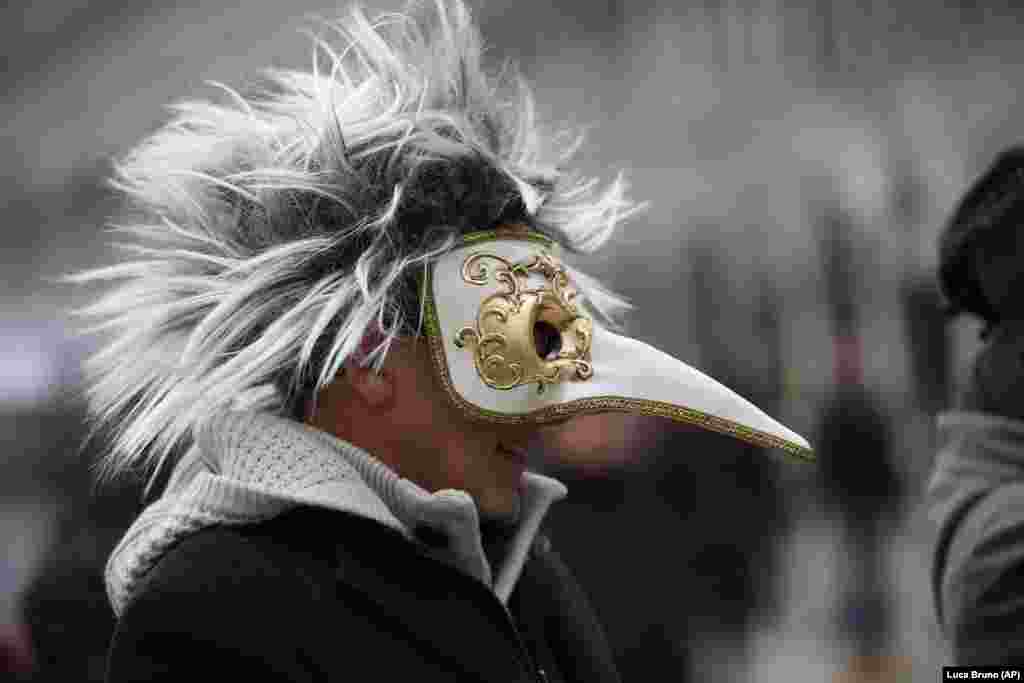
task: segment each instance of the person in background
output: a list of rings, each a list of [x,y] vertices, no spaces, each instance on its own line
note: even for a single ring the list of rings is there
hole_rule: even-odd
[[[106,562],[106,588],[118,620],[109,655],[108,681],[179,681],[216,667],[239,679],[291,681],[352,680],[611,682],[619,679],[603,630],[580,587],[540,529],[548,509],[567,494],[563,483],[529,469],[528,449],[542,426],[589,414],[620,410],[692,423],[807,460],[813,455],[806,441],[727,388],[666,353],[612,331],[621,300],[562,260],[562,253],[596,250],[635,209],[619,179],[603,189],[567,169],[574,139],[544,135],[534,120],[532,97],[521,79],[504,83],[483,70],[480,38],[462,1],[438,2],[371,20],[357,7],[331,29],[343,42],[316,41],[326,59],[307,71],[274,71],[262,89],[244,94],[225,88],[226,103],[192,101],[119,163],[115,182],[128,196],[128,251],[138,257],[74,277],[74,282],[115,282],[89,312],[111,339],[88,363],[90,410],[111,441],[101,472],[171,471],[164,491],[137,518]]]
[[[938,617],[952,648],[956,662],[963,665],[1024,664],[1024,509],[1024,289],[1024,247],[1020,226],[1024,218],[1024,146],[1005,150],[971,187],[955,209],[939,240],[939,281],[952,313],[966,312],[984,320],[983,343],[951,409],[937,417],[942,441],[929,486],[930,511],[937,527],[933,561],[932,586]]]
[[[832,338],[832,387],[819,406],[815,441],[822,455],[818,469],[821,505],[828,519],[834,522],[841,538],[842,572],[835,610],[836,640],[850,647],[852,655],[846,674],[855,679],[879,674],[893,664],[888,647],[892,640],[891,589],[885,554],[887,539],[900,522],[904,494],[902,482],[892,459],[893,420],[880,394],[870,386],[864,373],[861,334],[863,316],[857,294],[859,280],[863,277],[857,256],[857,231],[852,214],[833,205],[822,215],[822,257]]]

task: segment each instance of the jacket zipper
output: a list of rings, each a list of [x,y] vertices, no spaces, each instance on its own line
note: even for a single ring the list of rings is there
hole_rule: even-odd
[[[487,591],[490,599],[498,604],[503,614],[505,623],[512,634],[518,648],[521,660],[526,670],[531,672],[537,683],[548,683],[547,675],[544,669],[534,663],[523,638],[515,624],[514,620],[506,605],[502,604],[488,589]]]
[[[548,675],[542,667],[535,665],[522,637],[506,605],[499,600],[490,588],[478,580],[468,576],[454,567],[447,567],[475,590],[484,594],[484,600],[498,607],[502,615],[501,619],[510,633],[518,651],[518,659],[525,670],[530,673],[536,683],[549,683]],[[435,562],[439,561],[420,549],[416,549],[421,556]]]
[[[530,672],[534,680],[538,683],[549,683],[546,671],[541,667],[535,664],[515,623],[506,605],[500,602],[490,589],[475,580],[471,580],[477,589],[486,593],[486,600],[497,605],[502,614],[502,619],[517,647],[520,661],[526,671]]]

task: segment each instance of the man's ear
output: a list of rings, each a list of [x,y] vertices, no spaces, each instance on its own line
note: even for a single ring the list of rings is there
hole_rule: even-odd
[[[391,371],[383,368],[379,373],[371,368],[357,367],[348,367],[345,371],[350,385],[356,397],[370,410],[374,412],[385,412],[393,408],[395,400],[395,379]]]

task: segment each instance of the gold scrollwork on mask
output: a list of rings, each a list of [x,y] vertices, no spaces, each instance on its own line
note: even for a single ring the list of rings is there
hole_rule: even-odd
[[[494,279],[506,289],[490,296],[481,303],[475,326],[464,327],[456,333],[454,342],[457,347],[472,349],[478,375],[490,387],[501,390],[536,382],[540,394],[546,386],[566,379],[587,380],[594,374],[590,358],[593,322],[576,304],[577,292],[571,285],[565,267],[552,255],[540,252],[527,262],[515,263],[489,252],[476,252],[465,259],[461,272],[464,282],[483,287],[490,281],[492,264],[496,264]],[[557,334],[558,348],[541,357],[535,336],[538,325],[543,325],[548,334]],[[545,277],[546,286],[531,289],[527,287],[531,272]]]

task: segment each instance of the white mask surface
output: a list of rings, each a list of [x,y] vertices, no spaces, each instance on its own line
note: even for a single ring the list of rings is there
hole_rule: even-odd
[[[435,368],[450,399],[472,418],[501,423],[552,422],[583,414],[622,412],[663,417],[721,432],[752,443],[779,449],[797,460],[814,460],[807,441],[722,384],[648,344],[612,332],[598,325],[578,302],[572,283],[554,253],[554,243],[535,232],[490,231],[465,235],[461,244],[434,263],[425,286],[426,328]]]

